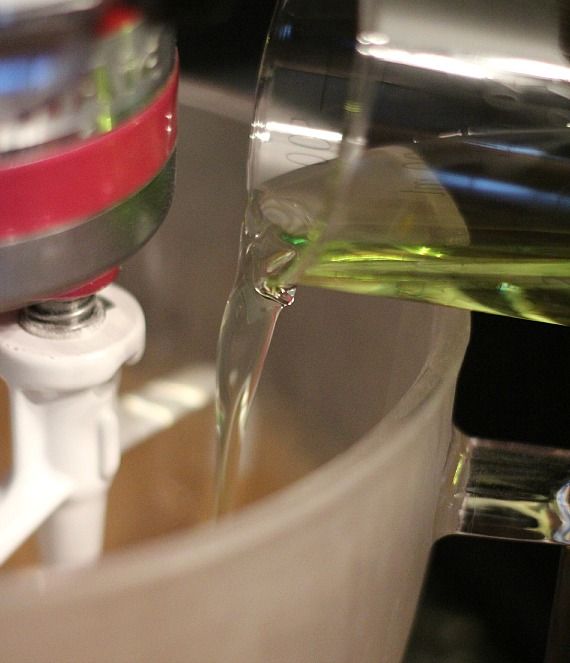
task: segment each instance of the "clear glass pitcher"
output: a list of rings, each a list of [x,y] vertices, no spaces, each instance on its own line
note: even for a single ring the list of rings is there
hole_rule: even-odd
[[[254,202],[249,220],[252,236],[271,236],[261,280],[301,283],[345,291],[412,299],[561,324],[570,323],[570,198],[568,194],[570,119],[570,39],[567,4],[549,0],[539,4],[526,0],[472,3],[469,7],[445,0],[335,2],[286,0],[281,5],[265,55],[250,154],[250,188]]]

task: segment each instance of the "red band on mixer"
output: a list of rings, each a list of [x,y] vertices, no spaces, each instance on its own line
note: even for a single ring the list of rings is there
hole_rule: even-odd
[[[154,101],[141,111],[110,132],[62,149],[45,151],[42,158],[28,162],[13,162],[0,170],[0,240],[22,239],[29,235],[42,233],[62,228],[98,214],[131,196],[151,181],[165,164],[172,153],[176,139],[176,98],[178,73],[176,69]]]
[[[105,36],[114,33],[119,30],[130,27],[143,19],[142,13],[138,8],[120,4],[116,4],[106,8],[97,27],[98,34]]]
[[[114,282],[118,276],[120,271],[120,267],[115,267],[85,283],[71,290],[58,294],[47,296],[36,301],[56,300],[72,300],[88,296],[96,293],[108,285]]]

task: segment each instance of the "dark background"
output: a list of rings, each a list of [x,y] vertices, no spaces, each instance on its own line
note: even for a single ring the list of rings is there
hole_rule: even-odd
[[[438,543],[435,549],[407,663],[539,663],[544,657],[560,552],[556,546],[513,543],[451,537]],[[462,430],[476,436],[570,448],[570,410],[568,403],[570,388],[570,329],[480,314],[473,314],[472,338],[460,377],[456,400],[455,421]],[[139,2],[157,16],[173,20],[177,28],[182,71],[215,79],[253,91],[257,69],[274,4],[273,0],[229,0],[154,2]],[[566,658],[549,658],[549,663],[570,661],[570,648]]]

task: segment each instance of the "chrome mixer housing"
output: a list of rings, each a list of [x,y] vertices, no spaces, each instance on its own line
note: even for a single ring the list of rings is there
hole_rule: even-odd
[[[0,310],[14,309],[44,298],[94,290],[111,279],[115,268],[152,236],[169,209],[174,180],[177,68],[174,37],[167,27],[147,21],[138,10],[99,0],[4,0],[0,2],[0,230]]]

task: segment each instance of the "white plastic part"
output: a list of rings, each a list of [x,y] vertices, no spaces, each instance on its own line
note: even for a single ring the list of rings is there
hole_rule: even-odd
[[[145,327],[142,309],[130,294],[113,284],[101,292],[107,310],[103,323],[71,335],[52,338],[42,338],[29,333],[19,325],[16,313],[0,316],[0,374],[8,385],[10,394],[13,454],[12,471],[0,496],[0,561],[4,561],[38,526],[42,558],[50,564],[71,565],[87,563],[97,558],[102,547],[107,489],[119,465],[121,451],[117,410],[118,373],[123,365],[138,360],[143,352]]]

